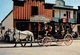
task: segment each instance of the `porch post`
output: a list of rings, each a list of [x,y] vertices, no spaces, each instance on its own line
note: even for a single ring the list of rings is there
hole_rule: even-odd
[[[76,24],[77,22],[77,11],[75,11],[76,13]]]
[[[59,19],[61,19],[61,9],[59,9]]]
[[[69,17],[70,19],[69,15],[70,17],[70,12],[69,14],[70,11],[68,9],[68,18],[67,19],[69,23]]]

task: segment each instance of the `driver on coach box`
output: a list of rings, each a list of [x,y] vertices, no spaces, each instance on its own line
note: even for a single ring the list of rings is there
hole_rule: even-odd
[[[52,30],[52,26],[48,25],[47,22],[44,22],[44,26],[42,30],[44,35],[45,36],[49,34],[50,35]]]

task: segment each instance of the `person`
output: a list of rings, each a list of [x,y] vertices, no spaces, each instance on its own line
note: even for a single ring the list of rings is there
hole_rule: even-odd
[[[52,31],[52,26],[47,24],[47,22],[45,22],[44,25],[43,30],[44,36],[46,36],[51,35]]]
[[[59,31],[59,27],[57,26],[55,26],[55,33],[58,33]]]
[[[3,40],[10,42],[10,36],[9,36],[12,32],[11,33],[11,29],[8,29],[5,33],[5,35],[4,33],[5,39]]]
[[[50,36],[52,32],[52,26],[50,25],[48,25],[48,34],[46,34]]]
[[[44,22],[44,27],[42,29],[44,37],[46,34],[47,36],[48,31],[48,27],[47,22]]]

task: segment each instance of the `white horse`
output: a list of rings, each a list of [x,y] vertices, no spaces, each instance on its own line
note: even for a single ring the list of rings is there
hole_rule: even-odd
[[[15,42],[14,48],[15,46],[16,48],[17,42],[20,42],[23,47],[21,40],[24,40],[25,38],[26,41],[24,45],[25,47],[26,43],[26,42],[30,41],[32,47],[32,42],[34,42],[34,36],[32,32],[28,30],[23,31],[15,30],[14,34],[15,32],[14,36]]]

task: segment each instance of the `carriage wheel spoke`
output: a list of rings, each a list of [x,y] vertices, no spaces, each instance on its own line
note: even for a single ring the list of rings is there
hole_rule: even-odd
[[[43,46],[47,46],[46,47],[51,45],[52,40],[51,39],[50,37],[47,37],[43,38],[42,42]]]
[[[69,46],[70,45],[72,44],[73,40],[73,39],[72,35],[68,34],[66,34],[64,38],[64,41],[65,45]]]

